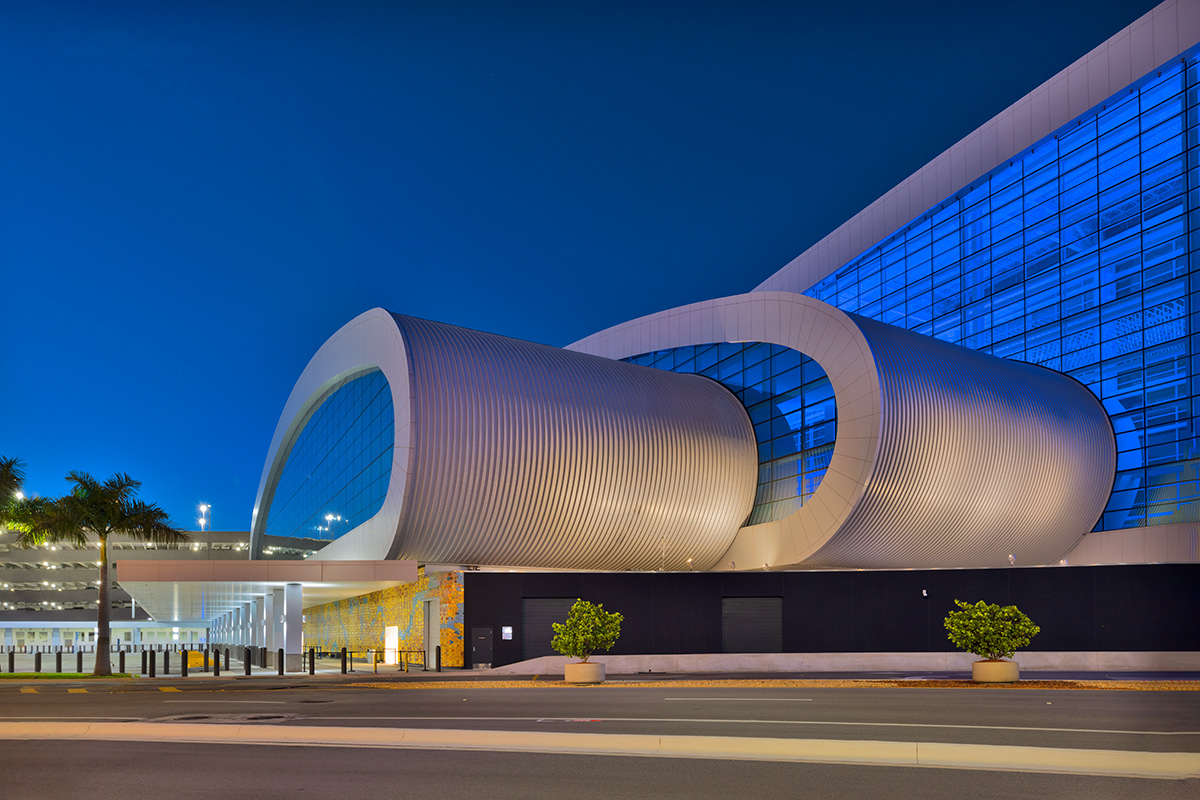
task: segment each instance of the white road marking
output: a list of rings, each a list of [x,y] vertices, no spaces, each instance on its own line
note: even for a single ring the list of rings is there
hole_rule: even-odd
[[[762,702],[766,701],[775,702],[812,702],[812,698],[788,698],[766,697],[748,697],[744,698],[736,697],[665,697],[664,700],[669,701],[713,701]]]
[[[217,699],[209,700],[188,700],[181,699],[177,700],[163,700],[162,703],[176,703],[201,704],[206,703],[229,704],[287,704],[287,701],[249,700],[221,700]]]
[[[1018,726],[995,726],[919,723],[815,721],[804,720],[713,719],[695,718],[591,718],[586,718],[588,722],[700,723],[710,724],[717,723],[777,725],[924,728],[998,731],[1048,732],[1172,736],[1200,736],[1200,731],[1149,731]],[[323,720],[351,719],[358,720],[495,721],[571,721],[584,718],[552,717],[448,716],[323,716],[313,718]]]

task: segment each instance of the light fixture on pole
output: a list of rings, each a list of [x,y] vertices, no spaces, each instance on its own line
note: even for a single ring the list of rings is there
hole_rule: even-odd
[[[209,534],[209,549],[211,552],[211,505],[204,503],[199,505],[200,518],[199,519],[200,532],[203,533],[207,530]],[[200,545],[195,545],[192,550],[198,550]]]

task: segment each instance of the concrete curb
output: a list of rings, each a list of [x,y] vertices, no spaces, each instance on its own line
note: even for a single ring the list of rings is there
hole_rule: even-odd
[[[1179,779],[1200,777],[1200,753],[1147,752],[939,743],[744,737],[670,736],[435,729],[123,722],[14,722],[0,727],[0,740],[97,740],[432,749],[745,760],[1044,772],[1116,777]]]
[[[865,672],[897,671],[970,672],[976,657],[968,652],[938,652],[892,653],[887,652],[853,653],[684,654],[672,655],[594,655],[591,660],[605,665],[609,675],[652,672],[668,674],[758,672]],[[1030,652],[1017,652],[1015,659],[1023,671],[1086,671],[1091,672],[1134,671],[1191,672],[1200,671],[1200,651],[1176,652]],[[561,675],[567,660],[565,656],[543,656],[494,668],[491,673]]]

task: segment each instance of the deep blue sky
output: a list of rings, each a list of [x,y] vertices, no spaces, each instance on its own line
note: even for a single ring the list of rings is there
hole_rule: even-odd
[[[195,528],[197,503],[213,503],[216,530],[247,530],[267,448],[291,386],[317,347],[346,321],[373,306],[560,346],[630,318],[690,302],[745,292],[959,139],[1155,5],[1153,0],[911,3],[699,2],[358,2],[9,2],[0,8],[0,450],[29,462],[29,493],[62,494],[66,471],[128,472],[144,482],[141,498],[164,506],[181,527]]]

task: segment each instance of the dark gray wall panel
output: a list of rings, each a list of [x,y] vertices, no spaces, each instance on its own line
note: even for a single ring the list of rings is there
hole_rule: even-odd
[[[735,585],[725,583],[730,573],[464,573],[464,626],[514,625],[514,641],[496,641],[496,666],[522,661],[522,599],[582,597],[624,615],[622,634],[611,654],[677,654],[722,652],[722,598],[782,596],[783,652],[954,652],[942,622],[956,599],[1017,605],[1042,628],[1026,651],[1194,651],[1200,638],[1200,564],[1149,565],[942,570],[746,572]]]

